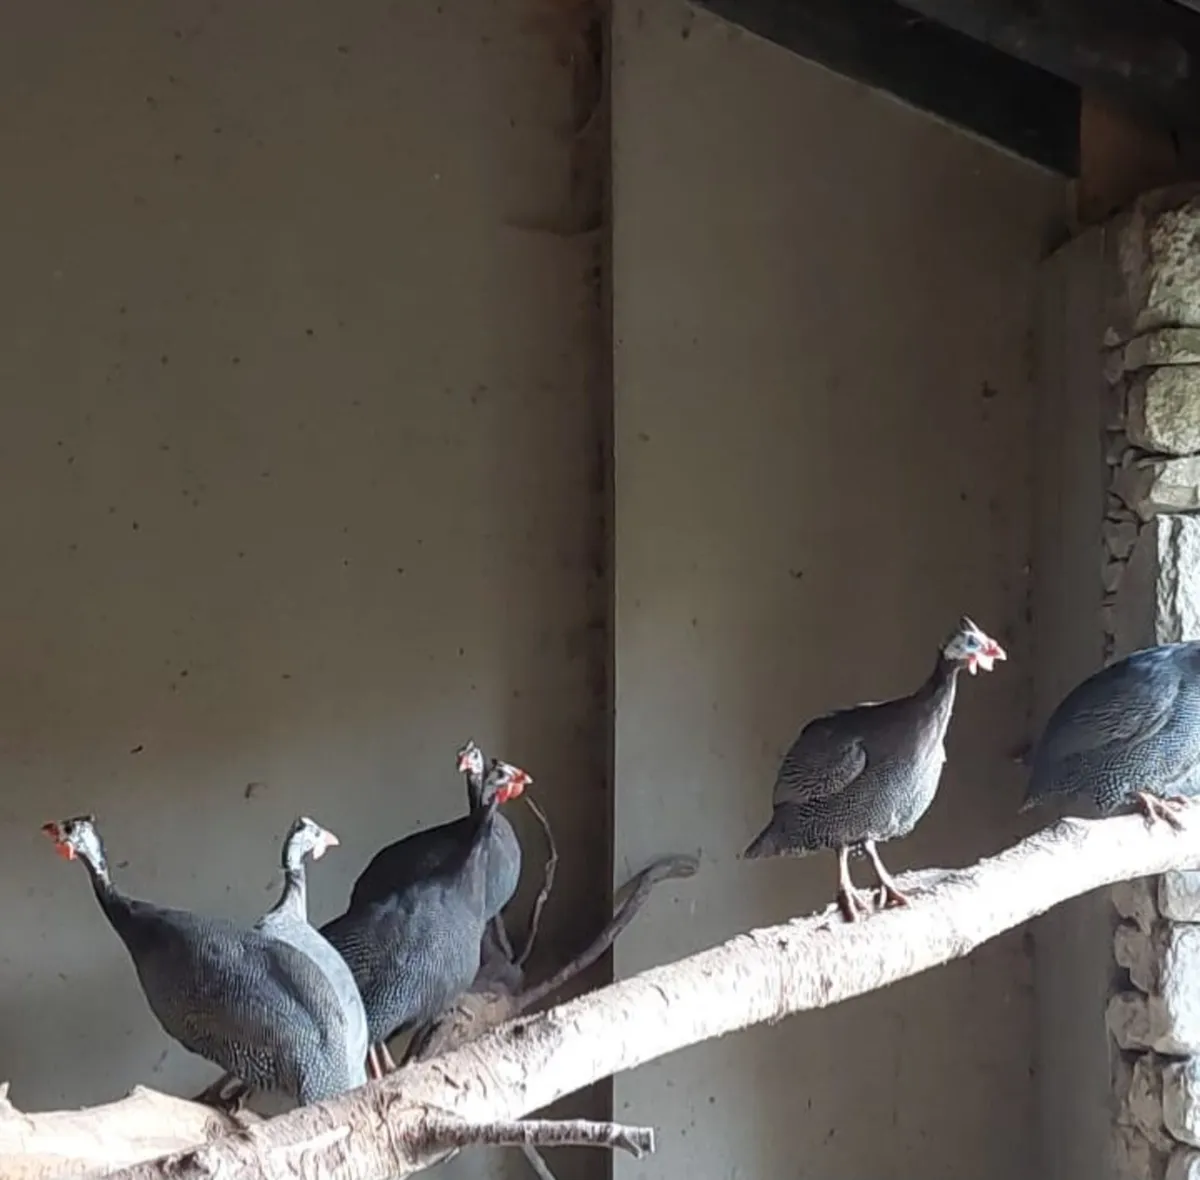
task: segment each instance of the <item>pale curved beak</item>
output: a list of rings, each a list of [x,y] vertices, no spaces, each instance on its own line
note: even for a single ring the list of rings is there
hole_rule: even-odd
[[[317,844],[314,846],[312,854],[314,860],[320,859],[329,847],[338,845],[340,842],[336,835],[326,829]]]

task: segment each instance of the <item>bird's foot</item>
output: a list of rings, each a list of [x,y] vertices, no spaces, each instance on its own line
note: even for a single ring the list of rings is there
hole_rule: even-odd
[[[1135,797],[1140,808],[1146,815],[1147,825],[1152,827],[1157,820],[1164,821],[1175,830],[1181,830],[1183,825],[1175,813],[1187,807],[1190,801],[1179,797],[1162,798],[1147,792],[1136,792]]]
[[[911,905],[911,899],[892,884],[882,883],[878,891],[876,904],[879,909],[900,908]]]
[[[235,1116],[244,1109],[248,1098],[249,1088],[241,1080],[226,1074],[196,1096],[192,1101],[209,1106],[231,1116]]]
[[[873,912],[874,907],[864,896],[860,890],[851,887],[839,889],[837,900],[845,921],[851,923],[855,922]]]

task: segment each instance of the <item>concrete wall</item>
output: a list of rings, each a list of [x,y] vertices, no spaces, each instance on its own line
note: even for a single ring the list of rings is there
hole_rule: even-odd
[[[885,853],[891,867],[970,861],[1014,836],[1021,774],[1005,757],[1026,736],[1030,638],[1026,621],[1031,413],[1027,344],[1034,265],[1064,196],[1058,180],[677,4],[614,6],[615,567],[603,569],[605,414],[596,381],[602,333],[589,276],[595,257],[572,197],[575,80],[521,5],[349,3],[225,8],[49,0],[0,15],[5,270],[0,275],[0,536],[3,540],[0,830],[6,927],[0,950],[0,1061],[24,1107],[100,1101],[139,1081],[185,1093],[214,1075],[160,1034],[78,868],[57,862],[36,829],[45,819],[95,809],[128,888],[173,903],[250,917],[273,897],[277,837],[297,810],[313,813],[344,840],[312,875],[315,916],[335,913],[353,876],[384,835],[453,815],[462,795],[449,760],[468,733],[533,771],[564,851],[547,939],[565,952],[608,910],[608,822],[615,822],[618,880],[660,852],[701,851],[702,874],[658,896],[617,949],[621,975],[827,901],[834,885],[831,859],[747,865],[735,857],[765,819],[777,756],[813,711],[913,688],[962,609],[1008,645],[1012,662],[963,686],[943,792],[918,834]],[[955,966],[825,1014],[700,1048],[618,1079],[617,1109],[663,1128],[656,1158],[614,1163],[621,1176],[1023,1177],[1035,1161],[1031,972],[1024,942],[1014,936]],[[616,586],[617,799],[605,792],[605,581]],[[577,1152],[554,1163],[562,1178],[607,1172],[604,1156]],[[488,1164],[468,1155],[446,1174],[476,1174]],[[603,1111],[604,1086],[581,1106]]]
[[[1095,230],[1069,243],[1042,265],[1036,353],[1038,378],[1034,441],[1036,511],[1033,544],[1034,677],[1031,718],[1036,732],[1069,689],[1104,663],[1100,567],[1105,506],[1105,469],[1101,443],[1104,382],[1100,344],[1102,336],[1103,235]],[[1044,1175],[1050,1180],[1103,1180],[1111,1174],[1109,1048],[1104,1016],[1113,973],[1111,931],[1116,921],[1106,889],[1084,896],[1050,911],[1030,927],[1035,944],[1036,1040]],[[1028,828],[1044,825],[1051,813],[1030,814]]]
[[[616,864],[619,877],[671,843],[703,852],[702,872],[625,936],[615,954],[619,975],[828,902],[835,888],[833,859],[750,864],[736,856],[765,820],[776,761],[806,718],[831,706],[909,691],[928,672],[938,643],[963,609],[1007,644],[1011,662],[962,686],[942,792],[913,838],[884,851],[890,867],[966,863],[1014,838],[1023,776],[1008,756],[1026,734],[1031,659],[1025,567],[1029,557],[1032,291],[1044,234],[1065,204],[1060,181],[679,4],[617,3],[614,38],[614,305],[615,309],[617,728]],[[616,1161],[618,1176],[1025,1178],[1037,1166],[1031,970],[1026,942],[1017,933],[952,966],[834,1010],[705,1045],[615,1080],[615,1111],[660,1125],[661,1152],[651,1162]]]
[[[531,769],[564,853],[547,938],[569,949],[607,914],[604,665],[601,477],[594,442],[603,407],[593,398],[600,316],[587,280],[594,246],[540,230],[569,199],[572,79],[522,6],[374,2],[206,6],[49,0],[0,13],[0,144],[3,148],[0,388],[0,667],[0,884],[6,911],[0,950],[0,1069],[18,1105],[35,1108],[113,1098],[137,1081],[187,1094],[216,1075],[161,1034],[144,1003],[123,949],[100,916],[81,869],[58,861],[37,827],[48,819],[94,809],[124,885],[156,900],[251,918],[275,895],[278,838],[296,812],[311,812],[343,840],[312,874],[312,911],[321,920],[340,910],[354,875],[384,840],[458,813],[465,795],[452,758],[466,736]],[[607,1166],[596,1153],[574,1153],[558,1174],[587,1175]],[[535,874],[542,858],[536,830],[518,809]],[[474,1174],[478,1153],[453,1163],[446,1174]]]

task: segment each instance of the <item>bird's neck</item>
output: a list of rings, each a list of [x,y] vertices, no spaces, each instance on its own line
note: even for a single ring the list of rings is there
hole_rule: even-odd
[[[467,788],[469,807],[472,812],[476,811],[483,804],[484,782],[484,775],[469,771],[467,775]]]
[[[962,668],[961,662],[949,659],[939,650],[937,659],[929,676],[916,694],[920,698],[931,701],[937,710],[942,713],[948,721],[955,699],[957,680]]]
[[[472,855],[480,851],[486,851],[489,840],[494,830],[494,821],[499,804],[496,794],[493,790],[487,799],[472,812],[475,825],[468,838],[468,856]]]
[[[294,863],[284,860],[284,883],[279,899],[269,912],[273,914],[285,914],[298,917],[303,920],[307,920],[307,900],[306,873],[302,858]]]
[[[113,884],[104,850],[101,848],[93,852],[85,851],[79,855],[89,875],[95,896],[103,911],[118,933],[122,933],[131,909],[129,899]]]

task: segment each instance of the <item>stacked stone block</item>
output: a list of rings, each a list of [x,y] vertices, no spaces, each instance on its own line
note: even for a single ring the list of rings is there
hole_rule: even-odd
[[[1181,186],[1147,195],[1106,229],[1105,368],[1108,402],[1105,417],[1107,487],[1103,567],[1106,655],[1113,658],[1150,644],[1200,637],[1200,188]],[[1200,870],[1125,883],[1112,891],[1119,921],[1114,932],[1115,988],[1106,1014],[1114,1061],[1116,1171],[1123,1180],[1200,1180]]]

